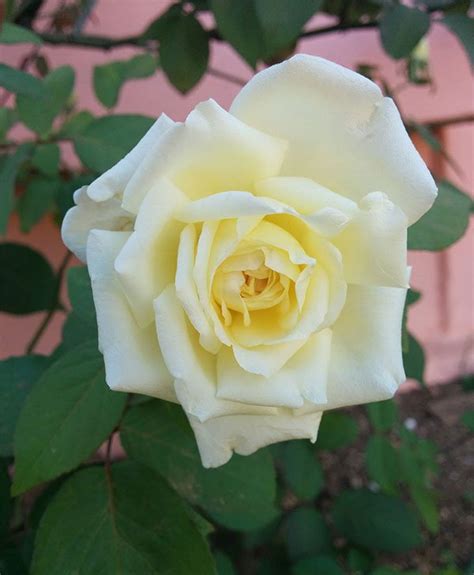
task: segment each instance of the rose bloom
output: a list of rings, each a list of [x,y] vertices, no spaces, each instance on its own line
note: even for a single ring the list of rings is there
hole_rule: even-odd
[[[427,211],[436,197],[436,185],[408,136],[394,103],[370,80],[336,64],[311,56],[299,55],[257,74],[238,94],[228,113],[211,99],[198,105],[182,124],[162,115],[134,149],[120,162],[74,196],[76,206],[66,214],[62,231],[65,244],[88,265],[97,314],[100,348],[105,360],[107,382],[111,389],[148,395],[181,404],[194,430],[204,467],[216,467],[228,461],[233,451],[246,455],[270,443],[297,438],[316,439],[323,410],[390,398],[405,379],[401,347],[402,316],[409,277],[407,265],[407,228]]]

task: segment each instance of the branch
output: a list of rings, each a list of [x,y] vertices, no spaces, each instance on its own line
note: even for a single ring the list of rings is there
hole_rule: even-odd
[[[54,300],[48,312],[36,331],[27,347],[26,353],[31,354],[38,343],[57,310],[59,312],[58,306],[60,295],[62,280],[68,264],[73,254],[68,250],[63,259],[58,270],[56,280],[56,287]]]
[[[34,31],[45,43],[55,45],[67,45],[97,49],[109,50],[117,47],[126,46],[135,46],[144,47],[150,42],[141,35],[118,38],[110,38],[102,36],[88,35],[80,35],[56,33],[42,33]],[[377,24],[376,21],[361,23],[340,23],[326,27],[309,30],[301,34],[299,38],[305,38],[346,31],[376,28]],[[212,29],[208,31],[209,39],[219,41],[225,41],[216,29]]]

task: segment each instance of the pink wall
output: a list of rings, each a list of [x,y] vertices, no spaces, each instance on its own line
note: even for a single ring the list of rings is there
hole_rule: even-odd
[[[474,369],[473,226],[462,241],[442,254],[412,253],[409,260],[414,267],[412,285],[424,293],[423,300],[413,306],[409,325],[428,350],[427,379],[432,382],[446,380],[461,372]],[[433,120],[474,112],[472,76],[467,58],[456,39],[439,25],[435,25],[429,35],[432,73],[435,87],[409,88],[399,93],[398,98],[404,116],[420,121]],[[183,120],[197,102],[211,97],[227,108],[238,90],[237,85],[208,75],[188,96],[182,96],[173,89],[162,74],[158,73],[151,78],[128,83],[122,91],[116,112],[141,113],[157,116],[163,111],[176,120]],[[403,81],[402,64],[394,62],[384,54],[376,31],[366,30],[307,39],[299,43],[298,51],[322,56],[349,67],[362,63],[377,64],[392,87],[400,85]],[[121,36],[139,33],[170,2],[151,0],[100,0],[86,32],[98,35]],[[112,60],[126,59],[137,52],[131,48],[120,48],[110,52],[59,46],[46,48],[45,52],[53,67],[69,63],[77,70],[76,89],[80,107],[101,114],[107,113],[94,97],[92,86],[93,66]],[[473,181],[472,159],[473,155],[473,125],[460,125],[445,129],[442,136],[462,170],[461,178],[445,165],[440,169],[464,190],[471,192]],[[19,318],[0,315],[0,356],[21,354],[34,328],[41,320],[41,314]],[[57,266],[64,252],[54,225],[47,218],[27,236],[20,235],[14,220],[8,231],[8,239],[26,242],[47,254],[52,264]],[[211,67],[231,73],[245,80],[251,77],[252,72],[226,44],[214,43],[211,52]],[[37,349],[41,352],[49,352],[58,340],[62,318],[58,315]],[[2,47],[1,58],[13,65],[18,63],[25,50],[22,46]],[[317,16],[309,27],[323,25],[326,18]]]

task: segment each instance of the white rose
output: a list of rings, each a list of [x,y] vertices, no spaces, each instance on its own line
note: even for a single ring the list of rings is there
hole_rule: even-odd
[[[64,242],[80,257],[88,262],[98,319],[100,347],[104,356],[108,385],[115,390],[141,393],[181,403],[193,428],[205,467],[224,464],[234,452],[248,454],[269,443],[295,438],[315,439],[323,410],[389,398],[404,380],[401,346],[401,322],[408,280],[406,239],[408,227],[427,211],[437,195],[433,179],[408,137],[392,99],[384,98],[376,84],[349,70],[316,57],[300,55],[257,74],[238,95],[228,113],[211,100],[199,104],[184,123],[174,123],[162,116],[130,154],[86,189],[81,190],[63,225]]]

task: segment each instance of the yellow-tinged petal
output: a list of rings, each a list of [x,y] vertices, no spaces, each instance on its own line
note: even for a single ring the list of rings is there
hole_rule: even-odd
[[[379,190],[385,192],[392,201],[404,211],[410,224],[420,218],[431,206],[436,196],[436,186],[430,173],[411,141],[393,101],[384,97],[375,83],[348,69],[323,59],[300,54],[280,64],[270,67],[256,75],[238,94],[231,107],[231,113],[249,125],[288,142],[289,148],[279,175],[310,178],[333,191],[357,202],[370,192]]]
[[[90,234],[87,247],[88,255],[88,266],[91,279],[94,301],[97,314],[99,345],[104,357],[107,384],[114,390],[144,394],[170,401],[177,401],[172,382],[172,377],[164,363],[153,325],[141,329],[135,321],[114,270],[114,260],[130,236],[130,232],[116,232],[93,230]]]
[[[255,181],[278,174],[286,152],[286,142],[263,133],[249,126],[224,110],[213,99],[199,104],[189,115],[184,124],[175,124],[157,144],[146,158],[127,186],[124,195],[124,207],[133,213],[137,212],[143,198],[156,180],[166,176],[179,187],[191,199],[198,199],[220,192],[231,190],[252,190]]]

